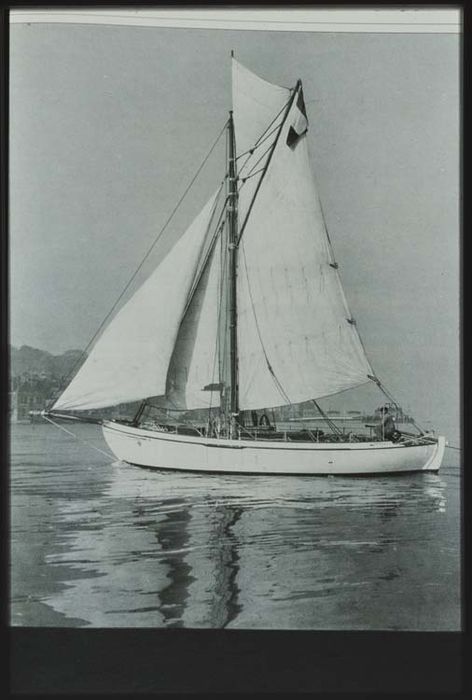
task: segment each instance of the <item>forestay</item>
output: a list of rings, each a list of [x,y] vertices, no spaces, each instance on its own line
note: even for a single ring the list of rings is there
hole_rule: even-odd
[[[251,210],[240,244],[238,274],[238,344],[239,400],[241,409],[259,408],[301,401],[333,394],[369,381],[367,375],[373,373],[365,354],[346,302],[327,236],[310,166],[307,139],[300,130],[302,98],[297,92],[282,128],[269,164]],[[240,72],[234,87],[236,142],[238,151],[247,147],[247,123],[261,124],[260,112],[268,123],[275,117],[282,101],[281,89],[273,85],[274,105],[272,114],[267,116],[268,88],[265,82],[262,101],[258,94],[259,84],[248,72]],[[237,110],[244,105],[246,112],[243,117]],[[242,201],[242,209],[249,207],[246,201]]]
[[[167,372],[182,317],[194,279],[199,260],[205,247],[205,241],[219,190],[208,202],[190,226],[150,276],[121,309],[99,338],[86,361],[51,410],[82,410],[99,408],[138,400],[165,393]]]

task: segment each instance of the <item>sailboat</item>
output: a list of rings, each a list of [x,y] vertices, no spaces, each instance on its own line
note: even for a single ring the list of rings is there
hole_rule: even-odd
[[[50,416],[138,402],[140,406],[132,420],[102,420],[103,435],[110,449],[120,460],[143,467],[216,473],[324,475],[371,474],[438,470],[444,454],[446,439],[417,427],[417,433],[345,434],[321,408],[318,400],[371,382],[392,399],[372,368],[347,303],[311,169],[307,137],[308,121],[301,80],[291,89],[267,82],[245,67],[232,56],[232,109],[225,125],[226,153],[221,182],[200,212],[157,267],[105,327],[82,366],[46,414]],[[282,430],[273,419],[273,408],[311,401],[326,421],[327,430]]]

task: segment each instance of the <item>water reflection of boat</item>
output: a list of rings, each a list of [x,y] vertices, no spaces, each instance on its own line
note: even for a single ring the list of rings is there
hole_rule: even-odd
[[[167,472],[147,473],[137,469],[127,470],[122,463],[116,462],[114,476],[109,486],[109,494],[114,498],[131,498],[143,503],[143,508],[156,502],[169,503],[169,507],[173,507],[177,482],[179,490],[179,503],[191,505],[194,516],[203,510],[217,510],[223,506],[236,508],[246,511],[271,507],[322,510],[326,508],[379,508],[386,502],[403,503],[405,508],[414,503],[419,512],[433,512],[444,507],[446,493],[446,483],[438,474],[413,475],[399,475],[396,479],[380,478],[375,480],[342,478],[334,480],[328,476],[309,483],[297,477],[287,479],[275,477],[268,480],[263,476],[255,476],[249,484],[241,475],[219,475],[187,474],[176,477]]]
[[[139,471],[120,468],[116,473],[117,479],[112,486],[112,493],[139,498],[144,523],[156,509],[167,514],[154,526],[162,533],[158,537],[168,567],[167,576],[168,584],[157,594],[167,625],[191,627],[267,627],[280,615],[281,626],[318,627],[315,606],[303,621],[299,610],[319,591],[321,596],[330,578],[328,572],[342,569],[350,561],[349,576],[365,576],[365,572],[352,569],[355,550],[364,556],[391,547],[394,538],[411,537],[411,531],[392,535],[393,522],[416,521],[419,536],[422,528],[417,525],[431,513],[445,511],[445,482],[436,475],[410,476],[372,481],[345,479],[319,479],[312,489],[301,479],[274,478],[269,481],[257,476],[250,487],[242,477],[209,477],[188,475],[178,483],[183,499],[175,499],[175,478],[166,473],[142,476]],[[375,574],[382,580],[389,581],[399,576],[395,559],[385,561],[383,570]],[[292,584],[288,584],[279,562],[289,560],[292,564]],[[364,531],[366,519],[374,524],[372,533]],[[361,522],[361,532],[350,526],[354,521]],[[285,595],[294,612],[282,604]],[[185,536],[178,532],[179,526],[185,530]]]
[[[436,474],[399,476],[395,479],[320,478],[313,482],[297,478],[255,476],[249,485],[245,477],[148,472],[116,462],[108,473],[104,493],[91,504],[90,499],[63,499],[60,516],[66,544],[56,550],[53,559],[66,584],[45,601],[56,610],[70,616],[86,618],[95,626],[195,627],[199,628],[248,627],[323,628],[325,603],[340,626],[358,609],[358,605],[338,619],[329,601],[342,599],[360,586],[377,586],[395,579],[402,568],[410,571],[417,549],[410,544],[416,541],[427,547],[435,530],[430,515],[443,512],[446,505],[446,483]],[[400,548],[394,555],[390,549],[398,544]]]

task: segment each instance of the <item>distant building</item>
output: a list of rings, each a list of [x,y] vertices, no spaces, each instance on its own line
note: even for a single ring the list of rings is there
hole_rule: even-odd
[[[58,381],[44,370],[40,372],[25,372],[13,379],[13,384],[16,391],[16,420],[20,421],[29,420],[29,411],[40,411],[44,409],[48,400],[58,389]]]

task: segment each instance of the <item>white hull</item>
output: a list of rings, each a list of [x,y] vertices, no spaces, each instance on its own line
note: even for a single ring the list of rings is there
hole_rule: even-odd
[[[109,421],[103,423],[103,433],[108,446],[119,459],[142,467],[216,473],[318,475],[379,474],[419,471],[437,471],[441,464],[446,443],[445,438],[440,436],[436,443],[410,446],[391,442],[341,443],[298,443],[249,440],[230,440],[188,436],[142,429]]]

